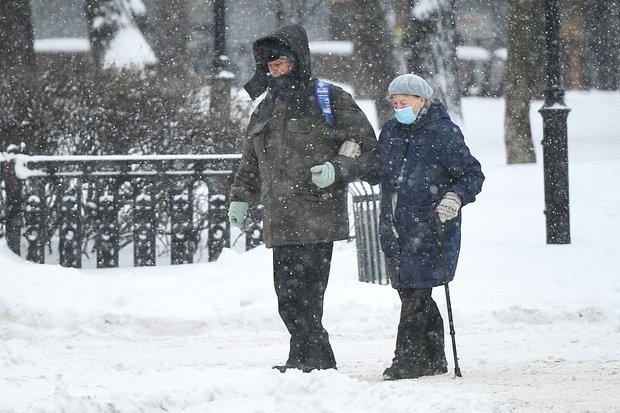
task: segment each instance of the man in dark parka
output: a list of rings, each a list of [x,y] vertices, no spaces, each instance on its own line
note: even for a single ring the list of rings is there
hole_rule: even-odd
[[[280,315],[291,335],[289,357],[284,365],[275,367],[282,371],[290,368],[306,370],[337,368],[327,332],[322,325],[323,299],[328,280],[334,241],[346,239],[349,233],[347,198],[347,184],[368,172],[376,145],[374,132],[366,117],[348,93],[333,84],[329,93],[335,124],[331,125],[326,121],[315,91],[317,80],[311,77],[311,62],[306,32],[300,25],[289,25],[255,41],[252,47],[256,63],[256,74],[244,87],[253,99],[267,92],[251,116],[243,146],[242,157],[232,188],[229,215],[230,223],[245,231],[248,223],[246,216],[249,203],[263,202],[263,239],[267,247],[273,249],[274,283]]]

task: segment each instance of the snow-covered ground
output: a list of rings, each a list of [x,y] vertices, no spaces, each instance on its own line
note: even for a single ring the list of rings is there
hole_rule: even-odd
[[[503,99],[464,98],[465,136],[472,151],[481,161],[487,180],[477,202],[464,208],[463,248],[457,275],[451,286],[459,359],[463,378],[454,378],[449,334],[446,338],[450,374],[395,382],[382,382],[381,373],[391,360],[400,305],[392,287],[358,283],[354,244],[338,243],[325,305],[325,320],[338,362],[338,371],[281,374],[270,367],[285,360],[289,338],[277,314],[276,301],[272,287],[270,251],[262,247],[246,253],[227,249],[217,262],[173,267],[80,270],[28,263],[8,252],[4,239],[0,241],[0,412],[231,412],[263,413],[280,412],[337,413],[456,412],[461,413],[620,412],[620,267],[617,262],[620,239],[620,93],[567,93],[566,103],[572,109],[568,118],[572,244],[547,246],[545,238],[541,118],[537,111],[543,103],[534,101],[531,112],[539,163],[529,165],[506,166],[503,141]],[[443,289],[437,288],[434,294],[445,316]]]

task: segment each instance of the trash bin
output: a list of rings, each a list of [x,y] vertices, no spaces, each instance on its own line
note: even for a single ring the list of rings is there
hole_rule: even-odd
[[[351,196],[353,214],[354,218],[355,237],[357,253],[358,269],[359,281],[384,285],[389,283],[385,268],[385,258],[380,248],[378,232],[379,222],[380,193],[379,186],[372,186],[365,182],[355,182],[349,185],[349,192]]]

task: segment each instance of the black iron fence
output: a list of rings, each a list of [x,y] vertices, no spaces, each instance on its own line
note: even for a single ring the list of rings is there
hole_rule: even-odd
[[[238,239],[231,239],[231,230],[227,219],[228,191],[241,155],[101,156],[32,156],[11,153],[0,160],[0,237],[4,235],[11,250],[31,261],[39,263],[56,263],[68,267],[83,267],[83,259],[96,262],[96,268],[118,267],[121,252],[130,250],[132,254],[123,254],[136,266],[150,266],[167,259],[172,264],[192,263],[197,259],[216,260],[223,249],[235,244]],[[384,257],[378,243],[379,190],[363,182],[354,182],[349,188],[354,227],[351,236],[356,242],[359,280],[364,282],[387,284]],[[249,209],[252,225],[249,232],[232,234],[244,241],[246,250],[262,243],[261,207]]]
[[[192,263],[198,254],[206,254],[209,261],[216,260],[223,248],[231,246],[230,229],[227,218],[227,195],[240,155],[109,156],[28,156],[16,154],[7,156],[0,163],[0,179],[2,183],[0,201],[5,235],[10,249],[31,261],[40,263],[54,261],[68,267],[81,267],[83,258],[94,256],[98,268],[119,267],[119,250],[133,243],[133,265],[138,266],[155,265],[158,258],[169,256],[171,264]],[[245,235],[245,248],[249,249],[261,243],[260,219],[255,218],[253,228]]]

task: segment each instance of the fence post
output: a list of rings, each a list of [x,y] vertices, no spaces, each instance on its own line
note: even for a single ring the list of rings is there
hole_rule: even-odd
[[[134,251],[134,266],[152,266],[156,265],[156,252],[155,247],[156,243],[155,220],[155,210],[153,200],[153,182],[146,182],[142,188],[137,184],[134,195],[134,225],[133,229]]]
[[[25,205],[24,218],[26,229],[25,227],[24,235],[29,244],[28,245],[27,260],[37,263],[44,263],[44,244],[43,240],[46,238],[44,233],[46,230],[45,224],[43,202],[39,196],[34,194],[29,196]]]
[[[175,264],[193,263],[194,240],[192,224],[192,189],[182,182],[174,183],[170,189],[171,221],[171,264]]]
[[[222,194],[209,194],[208,223],[209,228],[208,233],[208,258],[209,262],[217,260],[223,249],[226,245],[226,238],[224,235],[227,231],[226,222],[227,224],[227,197]]]
[[[209,191],[208,226],[209,226],[208,237],[208,247],[209,261],[216,261],[224,247],[228,247],[230,243],[230,236],[227,212],[228,204],[227,188],[225,186],[225,182],[221,179],[215,178],[210,181]]]
[[[21,251],[21,236],[22,212],[21,208],[22,198],[22,191],[21,182],[16,175],[16,161],[15,157],[11,157],[7,163],[6,161],[4,174],[5,178],[5,187],[7,200],[6,219],[6,229],[7,245],[15,254],[20,255]]]
[[[71,183],[67,183],[61,197],[60,206],[59,245],[60,265],[64,267],[81,268],[81,247],[82,241],[81,208],[79,200],[79,185],[71,185]]]
[[[97,208],[98,222],[97,255],[97,268],[107,268],[118,267],[119,254],[118,231],[118,210],[117,206],[118,192],[118,182],[116,178],[109,178],[107,185],[103,183],[98,195],[98,204]]]

